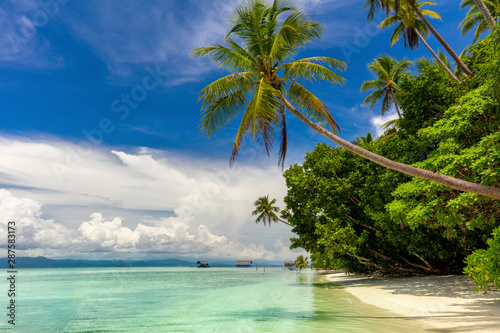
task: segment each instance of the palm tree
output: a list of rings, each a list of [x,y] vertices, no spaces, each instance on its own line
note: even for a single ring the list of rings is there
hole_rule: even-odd
[[[343,62],[327,57],[314,57],[288,62],[297,52],[296,49],[314,38],[320,38],[320,25],[312,21],[301,11],[287,5],[290,1],[274,0],[271,6],[267,6],[260,0],[249,0],[236,8],[232,18],[233,26],[225,40],[225,45],[216,45],[194,49],[193,56],[198,57],[206,56],[215,63],[235,73],[221,78],[210,84],[201,91],[202,109],[201,130],[210,136],[226,125],[244,110],[231,155],[231,162],[235,158],[245,135],[251,135],[263,144],[268,152],[274,139],[273,132],[274,126],[280,126],[281,134],[280,156],[279,163],[283,165],[286,152],[286,136],[285,109],[312,129],[342,147],[362,157],[394,170],[416,177],[434,181],[457,190],[470,192],[500,199],[500,189],[465,181],[427,170],[420,169],[390,160],[355,145],[339,137],[313,121],[319,121],[329,126],[336,132],[338,127],[324,104],[308,90],[297,81],[301,80],[310,81],[321,79],[336,84],[342,83],[344,79],[322,64],[341,70],[346,69]],[[288,13],[285,19],[278,22],[278,16]],[[243,46],[232,39],[231,35],[238,37]]]
[[[303,258],[305,257],[303,255],[299,255],[295,261],[297,270],[302,271],[300,270],[305,269],[308,267],[308,263],[307,261],[308,257]]]
[[[475,3],[477,8],[481,13],[485,19],[488,25],[492,27],[492,30],[494,30],[496,26],[496,22],[491,13],[487,7],[485,2],[482,0],[474,0]]]
[[[408,72],[411,62],[403,59],[398,62],[393,58],[387,55],[383,55],[368,65],[368,68],[376,78],[376,80],[364,81],[361,87],[361,91],[374,90],[371,94],[366,97],[363,103],[364,107],[368,102],[370,111],[378,101],[382,100],[382,116],[390,109],[391,104],[393,103],[400,119],[402,117],[397,103],[398,83],[401,77]]]
[[[441,44],[445,49],[452,57],[461,69],[466,75],[472,76],[473,74],[460,58],[449,45],[435,29],[426,18],[419,9],[417,5],[419,0],[367,0],[364,7],[368,9],[369,13],[367,18],[369,21],[373,20],[375,11],[379,9],[385,10],[388,16],[393,9],[397,14],[406,3],[420,19]]]
[[[276,198],[269,201],[269,196],[267,195],[258,198],[254,203],[256,209],[252,212],[252,216],[257,215],[256,223],[263,221],[264,225],[269,224],[269,228],[271,226],[271,222],[275,222],[275,223],[279,221],[290,226],[292,226],[289,223],[279,218],[276,214],[280,211],[279,207],[273,206],[276,202]]]
[[[483,15],[476,3],[476,0],[463,0],[460,4],[460,9],[465,9],[463,8],[469,7],[467,14],[463,21],[460,23],[460,27],[462,27],[462,36],[464,36],[468,33],[476,26],[473,43],[476,43],[482,33],[488,30],[487,29],[491,27],[495,27],[495,20],[491,16],[490,11],[493,12],[500,10],[500,0],[489,0],[483,3],[487,9],[487,16]],[[489,18],[487,17],[491,17],[493,24],[488,22]]]
[[[380,23],[378,27],[382,29],[386,29],[394,25],[398,25],[394,30],[390,40],[391,46],[398,42],[401,37],[404,39],[405,47],[410,47],[411,50],[415,47],[419,48],[419,41],[422,41],[426,47],[433,55],[437,61],[455,81],[460,82],[453,72],[449,68],[438,56],[426,41],[424,37],[429,36],[429,31],[427,27],[415,13],[408,3],[402,3],[398,12],[395,12]],[[417,8],[421,11],[422,15],[438,19],[442,18],[435,12],[427,10],[421,10],[420,8],[425,5],[432,5],[435,3],[427,2],[416,2]]]
[[[268,155],[272,146],[275,126],[279,128],[281,134],[280,139],[279,164],[283,167],[287,149],[285,109],[280,100],[286,97],[306,115],[337,133],[339,128],[324,104],[308,90],[297,81],[312,81],[319,79],[326,80],[334,84],[343,84],[345,80],[329,68],[345,71],[346,63],[329,57],[313,57],[287,62],[297,53],[296,49],[315,38],[320,38],[321,25],[310,20],[304,13],[289,5],[288,0],[274,0],[271,6],[266,6],[261,0],[249,0],[238,6],[233,14],[231,22],[233,26],[226,37],[225,44],[198,48],[191,54],[196,57],[206,56],[215,63],[235,73],[217,80],[203,89],[200,94],[202,105],[202,117],[200,127],[209,137],[234,118],[245,107],[245,112],[236,136],[230,161],[234,161],[245,136],[250,134],[265,147]],[[279,25],[278,16],[289,13],[285,20]],[[242,47],[232,38],[233,34],[243,42]],[[277,73],[284,73],[281,77]]]
[[[367,146],[371,145],[374,141],[371,132],[368,132],[366,136],[362,137],[356,137],[354,138],[356,139],[351,142],[359,146],[363,146],[363,145]]]

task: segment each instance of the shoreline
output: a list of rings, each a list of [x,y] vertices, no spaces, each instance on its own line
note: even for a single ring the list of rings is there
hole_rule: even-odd
[[[500,332],[500,291],[489,292],[485,294],[481,292],[474,294],[474,283],[465,276],[457,275],[433,276],[399,277],[384,278],[348,275],[344,273],[325,274],[330,283],[343,286],[344,290],[357,298],[364,303],[378,307],[395,313],[405,318],[419,321],[427,327],[429,332]]]

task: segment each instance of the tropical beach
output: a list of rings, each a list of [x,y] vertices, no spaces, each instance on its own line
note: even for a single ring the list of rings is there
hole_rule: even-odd
[[[354,1],[324,0],[188,0],[184,1],[92,0],[4,0],[1,5],[0,68],[0,239],[4,314],[0,331],[41,332],[147,332],[500,332],[500,0],[376,0]]]

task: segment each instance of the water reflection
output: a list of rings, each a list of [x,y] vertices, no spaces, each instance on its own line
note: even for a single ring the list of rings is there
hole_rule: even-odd
[[[297,273],[296,280],[297,284],[307,287],[311,292],[311,305],[312,307],[311,316],[300,325],[309,332],[385,332],[405,332],[409,333],[426,332],[422,324],[416,321],[363,303],[348,293],[341,287],[328,282],[325,276],[317,274],[311,271],[306,271],[301,273]]]

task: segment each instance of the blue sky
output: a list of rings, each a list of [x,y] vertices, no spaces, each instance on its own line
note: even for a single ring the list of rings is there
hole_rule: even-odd
[[[236,167],[229,170],[228,162],[238,122],[233,123],[209,140],[198,130],[200,107],[196,97],[202,88],[226,72],[207,62],[189,58],[190,49],[223,41],[227,29],[226,20],[238,0],[141,1],[133,0],[4,0],[0,6],[0,98],[1,102],[0,146],[0,221],[19,219],[21,243],[25,254],[58,257],[111,258],[120,257],[247,258],[275,261],[293,259],[296,254],[287,249],[292,234],[286,226],[274,225],[270,229],[255,225],[251,216],[252,202],[260,195],[269,194],[280,202],[287,191],[275,157],[270,159],[248,139]],[[371,112],[361,106],[365,95],[358,90],[362,82],[372,78],[365,65],[385,52],[397,58],[413,59],[428,55],[426,49],[406,51],[402,41],[390,49],[389,42],[390,31],[381,32],[367,22],[362,0],[303,0],[294,2],[315,20],[326,25],[323,39],[309,44],[298,56],[324,55],[348,62],[346,86],[317,83],[309,86],[325,103],[342,130],[341,136],[348,140],[376,131],[382,121],[378,108]],[[432,22],[458,54],[471,42],[472,36],[461,37],[458,25],[465,15],[454,0],[440,0],[432,9],[440,13],[444,20]],[[306,151],[325,140],[288,115],[289,151],[287,163],[300,163]],[[436,50],[441,48],[432,36],[427,40]]]

